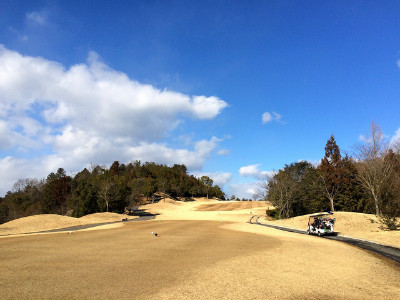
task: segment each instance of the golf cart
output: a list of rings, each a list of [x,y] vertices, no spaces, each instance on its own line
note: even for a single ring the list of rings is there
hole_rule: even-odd
[[[325,212],[327,213],[319,213],[310,215],[309,217],[307,233],[310,234],[315,234],[319,236],[328,235],[333,235],[334,233],[334,226],[336,219],[334,218],[330,218],[333,213],[329,212]]]

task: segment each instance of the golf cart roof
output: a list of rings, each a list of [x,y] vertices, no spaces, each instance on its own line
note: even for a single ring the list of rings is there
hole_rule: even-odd
[[[320,217],[334,214],[331,212],[325,212],[323,213],[319,213],[313,214],[309,216],[310,218],[313,217]]]

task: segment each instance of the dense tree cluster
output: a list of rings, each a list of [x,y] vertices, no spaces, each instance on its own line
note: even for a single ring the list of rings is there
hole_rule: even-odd
[[[276,206],[276,218],[285,218],[322,211],[334,210],[369,213],[376,214],[389,229],[396,229],[396,220],[400,215],[400,150],[398,146],[384,142],[384,138],[378,125],[371,123],[371,137],[366,140],[365,144],[357,146],[353,157],[342,156],[333,134],[328,141],[325,148],[325,155],[318,167],[303,161],[287,165],[276,173],[262,186],[264,190],[264,198]]]
[[[67,176],[65,171],[60,167],[56,173],[49,174],[45,180],[29,179],[20,179],[15,183],[12,191],[8,192],[4,198],[0,198],[0,223],[26,216],[43,213],[65,214],[69,212],[72,216],[79,217],[91,213],[108,211],[122,213],[128,207],[136,206],[142,203],[145,199],[149,200],[156,192],[174,197],[216,197],[225,200],[225,195],[217,185],[213,185],[213,180],[204,175],[201,179],[187,174],[186,166],[176,164],[172,167],[147,162],[143,164],[139,161],[125,165],[115,161],[109,169],[99,166],[93,166],[80,172],[73,177]]]

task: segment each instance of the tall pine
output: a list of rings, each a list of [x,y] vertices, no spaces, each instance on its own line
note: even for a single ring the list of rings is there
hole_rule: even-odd
[[[321,173],[322,184],[326,197],[329,198],[331,211],[335,210],[334,203],[335,205],[335,200],[345,179],[344,179],[342,159],[339,147],[337,145],[335,139],[332,134],[330,138],[327,142],[325,148],[325,155],[321,162],[320,166],[318,168]]]

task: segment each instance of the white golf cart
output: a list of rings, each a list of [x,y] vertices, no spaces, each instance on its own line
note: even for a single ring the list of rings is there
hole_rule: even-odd
[[[310,215],[309,217],[307,233],[310,234],[315,234],[319,236],[328,235],[334,235],[334,227],[336,219],[330,217],[334,214],[330,212],[326,212],[328,213],[319,213]]]

